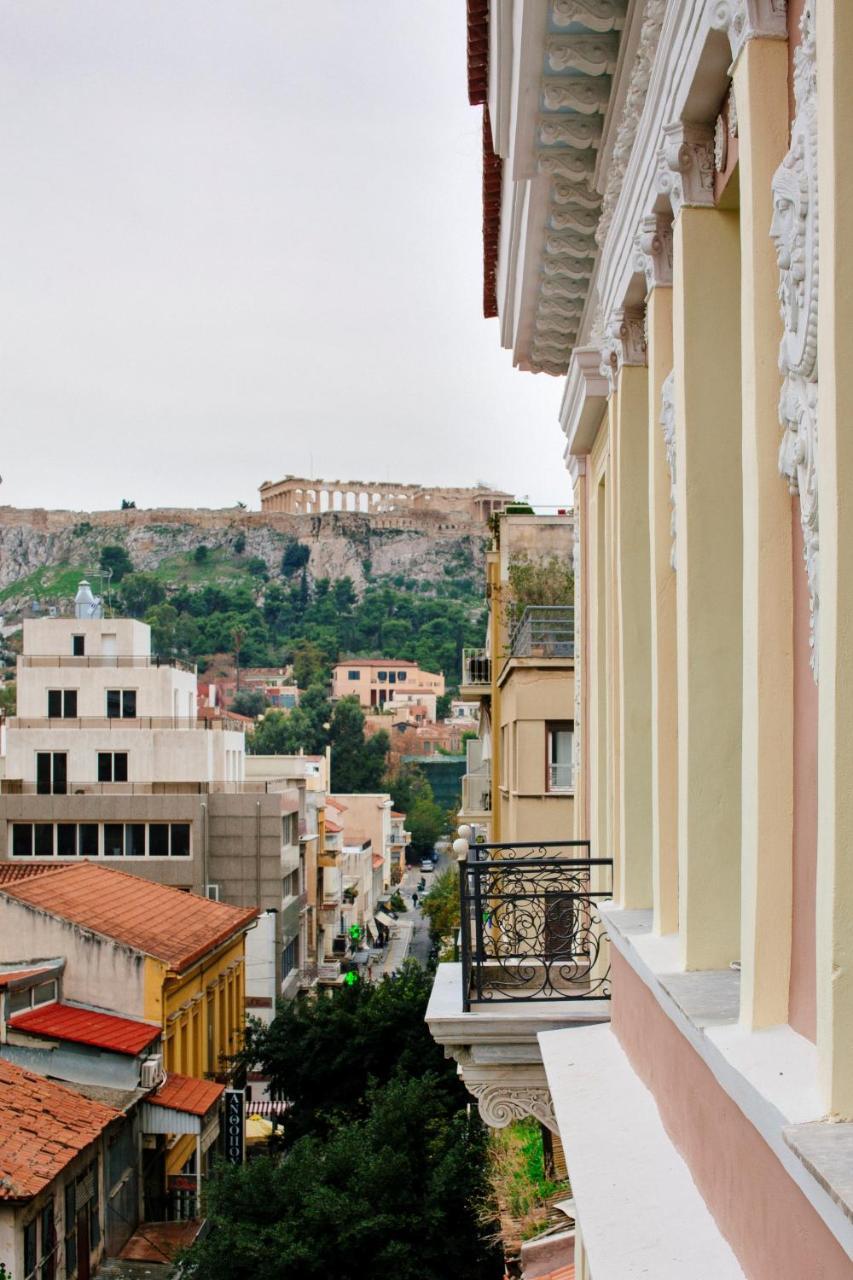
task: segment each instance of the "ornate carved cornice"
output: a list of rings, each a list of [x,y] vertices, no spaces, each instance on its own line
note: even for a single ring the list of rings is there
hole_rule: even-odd
[[[635,262],[638,269],[644,272],[648,292],[658,286],[672,286],[673,250],[672,219],[669,214],[653,214],[641,219],[635,243]]]
[[[606,327],[605,338],[601,353],[601,374],[609,378],[611,390],[615,389],[615,382],[619,372],[623,365],[641,366],[646,364],[645,311],[640,306],[618,310],[612,313]]]
[[[546,41],[545,58],[548,70],[554,72],[575,72],[590,76],[611,75],[615,72],[618,55],[618,36],[611,35],[593,35],[552,36]]]
[[[663,130],[664,141],[658,153],[657,189],[669,199],[675,217],[683,205],[714,207],[714,139],[712,126],[678,121],[665,126]]]
[[[636,55],[631,69],[628,90],[616,134],[616,141],[607,166],[607,177],[602,203],[602,214],[597,234],[598,243],[602,244],[606,236],[620,192],[645,102],[666,7],[665,0],[647,0]]]
[[[599,116],[582,115],[576,112],[541,117],[538,128],[538,137],[543,146],[567,146],[582,150],[599,147],[602,128]]]
[[[724,31],[728,36],[734,61],[745,43],[752,38],[759,37],[778,39],[787,39],[787,0],[708,0],[710,25],[718,30]]]
[[[779,456],[779,470],[787,479],[791,492],[799,495],[804,557],[810,595],[812,668],[817,681],[820,595],[819,570],[818,395],[818,368],[819,206],[817,143],[817,98],[814,0],[806,0],[801,22],[801,40],[794,57],[795,115],[791,130],[791,145],[772,182],[773,214],[770,233],[775,243],[779,273],[779,296],[783,327],[778,364],[783,378],[778,411],[783,430]]]
[[[479,1112],[484,1123],[491,1128],[502,1128],[514,1121],[532,1116],[554,1133],[559,1134],[552,1098],[547,1087],[526,1086],[517,1087],[466,1081],[466,1086],[477,1099]]]
[[[589,30],[601,33],[621,29],[624,25],[627,0],[553,0],[552,13],[554,25],[558,28],[565,28],[575,24],[581,24]]]

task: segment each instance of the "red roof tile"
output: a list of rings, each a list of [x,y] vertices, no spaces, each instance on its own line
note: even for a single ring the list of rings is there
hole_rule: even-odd
[[[26,878],[58,871],[63,869],[63,864],[32,862],[0,863],[0,885]]]
[[[540,1280],[575,1280],[575,1268],[574,1264],[568,1264],[540,1277]]]
[[[36,1195],[104,1130],[121,1113],[103,1104],[86,1098],[59,1084],[0,1060],[0,1200],[26,1200]]]
[[[18,1014],[9,1020],[14,1029],[96,1047],[132,1056],[137,1055],[161,1035],[161,1028],[152,1024],[80,1008],[57,1002]]]
[[[224,1091],[225,1086],[218,1083],[170,1073],[161,1087],[146,1099],[149,1103],[174,1110],[199,1116],[203,1116],[214,1106]]]
[[[329,819],[326,819],[325,826],[326,833],[340,833],[343,829],[343,827]]]
[[[63,866],[50,875],[32,877],[13,884],[0,884],[0,895],[13,898],[164,961],[175,971],[182,971],[247,926],[258,914],[257,908],[239,908],[165,886],[121,870],[85,861]]]

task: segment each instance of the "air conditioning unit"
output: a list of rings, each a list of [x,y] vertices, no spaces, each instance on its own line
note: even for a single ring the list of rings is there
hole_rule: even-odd
[[[205,896],[208,898],[218,902],[220,899],[220,884],[207,884],[205,887]]]
[[[159,1085],[163,1076],[163,1061],[161,1055],[153,1055],[144,1060],[141,1066],[140,1081],[140,1087],[144,1089],[153,1089]]]

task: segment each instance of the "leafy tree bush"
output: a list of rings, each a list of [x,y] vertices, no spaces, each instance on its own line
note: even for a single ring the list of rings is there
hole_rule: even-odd
[[[112,584],[119,583],[125,575],[133,571],[133,563],[128,553],[124,547],[117,545],[106,545],[101,549],[99,563],[101,571],[105,574],[112,570]]]
[[[411,806],[406,812],[406,827],[411,833],[411,850],[421,855],[431,853],[436,842],[447,828],[447,818],[445,812],[435,801],[429,788],[429,794],[421,793],[416,796]]]
[[[203,565],[209,560],[210,554],[210,548],[204,544],[199,544],[196,548],[193,554],[193,559],[197,565]]]
[[[133,618],[143,618],[149,610],[165,601],[166,591],[161,581],[152,572],[128,572],[121,580],[121,599],[124,610]]]
[[[246,537],[245,533],[241,531],[234,540],[233,547],[235,554],[241,555],[245,552],[246,546]]]
[[[364,727],[365,719],[356,697],[340,699],[334,706],[330,726],[329,739],[331,747],[331,784],[333,791],[345,793],[381,791],[390,741],[386,731],[377,732],[365,741]]]
[[[296,540],[292,539],[287,544],[281,560],[281,573],[283,577],[292,577],[298,572],[306,567],[310,558],[310,549]]]
[[[452,693],[447,692],[438,696],[436,703],[436,719],[440,721],[449,717],[451,711]]]
[[[460,924],[459,873],[455,867],[449,867],[434,878],[429,890],[420,901],[420,909],[429,921],[431,940],[436,947],[454,939]]]
[[[123,510],[136,509],[136,504],[134,500],[128,500],[122,497],[121,504],[121,509]]]
[[[510,621],[518,617],[527,606],[548,606],[571,605],[574,599],[574,574],[569,562],[555,555],[531,558],[526,552],[510,557],[508,568],[508,578],[511,600],[507,610]]]
[[[265,709],[268,703],[265,696],[261,690],[239,690],[232,700],[230,710],[240,715],[248,716],[253,718],[259,716]]]
[[[246,566],[249,573],[258,578],[267,579],[269,575],[268,567],[266,561],[260,556],[250,558]]]

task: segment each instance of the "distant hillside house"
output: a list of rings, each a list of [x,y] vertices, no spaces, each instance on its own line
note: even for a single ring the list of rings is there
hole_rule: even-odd
[[[387,659],[353,659],[336,664],[332,673],[332,700],[357,695],[363,708],[383,707],[386,703],[403,701],[400,695],[406,694],[406,702],[410,694],[441,696],[445,691],[444,675],[423,671],[416,663]]]

